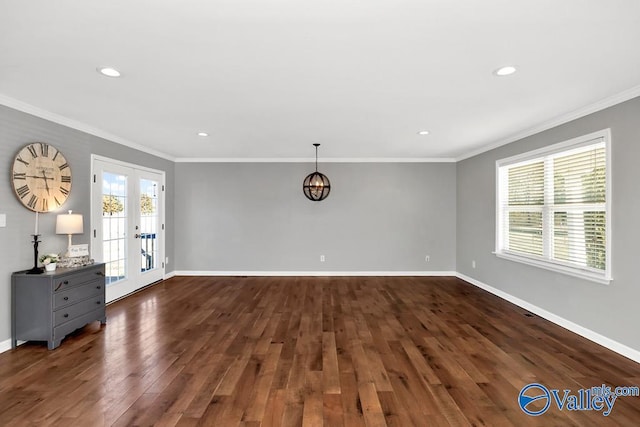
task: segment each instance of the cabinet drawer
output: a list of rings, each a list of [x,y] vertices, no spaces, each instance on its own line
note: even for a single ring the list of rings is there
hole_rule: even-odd
[[[54,288],[54,292],[60,292],[70,288],[75,287],[99,278],[104,281],[104,275],[103,266],[99,265],[94,268],[91,268],[81,272],[67,275],[56,278],[53,284]]]
[[[104,307],[98,309],[85,314],[78,317],[73,320],[54,327],[52,335],[53,340],[57,342],[63,339],[67,335],[77,329],[82,327],[91,322],[104,318]]]
[[[54,326],[57,326],[82,316],[97,309],[104,306],[105,303],[103,295],[98,295],[72,305],[59,309],[54,312]]]
[[[54,310],[83,300],[93,295],[100,296],[104,295],[104,279],[99,279],[78,286],[59,291],[54,294]]]

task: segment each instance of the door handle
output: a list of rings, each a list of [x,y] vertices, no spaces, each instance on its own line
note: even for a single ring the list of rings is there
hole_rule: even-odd
[[[136,238],[136,239],[141,237],[141,235],[136,233],[135,235],[134,233],[134,238]]]

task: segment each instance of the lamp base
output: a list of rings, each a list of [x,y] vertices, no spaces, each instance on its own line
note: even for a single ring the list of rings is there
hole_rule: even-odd
[[[66,252],[65,257],[70,257],[71,248],[72,244],[72,234],[68,234],[68,245],[67,254]]]
[[[26,270],[26,274],[42,274],[44,270],[36,265],[38,265],[38,246],[40,242],[38,238],[39,238],[40,234],[34,234],[33,237],[33,242],[32,240],[34,251],[34,264],[33,268],[27,271]]]

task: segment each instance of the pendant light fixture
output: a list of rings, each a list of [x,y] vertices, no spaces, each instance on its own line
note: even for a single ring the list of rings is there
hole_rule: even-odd
[[[320,201],[326,199],[328,196],[331,188],[329,179],[323,174],[318,171],[317,163],[319,143],[314,143],[316,154],[316,171],[306,176],[303,182],[303,190],[304,194],[309,200],[316,201]]]

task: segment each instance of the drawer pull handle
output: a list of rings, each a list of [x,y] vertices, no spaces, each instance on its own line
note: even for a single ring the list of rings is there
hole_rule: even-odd
[[[101,301],[96,301],[97,306],[98,305],[101,305]]]
[[[63,316],[63,317],[68,318],[69,316],[68,312],[67,314],[66,312]]]
[[[103,272],[99,271],[95,273],[97,274],[95,275],[101,276],[105,276],[105,274]]]
[[[69,284],[69,282],[70,281],[66,280],[62,283],[65,285]]]
[[[68,295],[67,297],[66,295],[63,299],[66,301],[70,300],[69,299]]]
[[[101,289],[101,286],[99,285],[95,288],[100,289]]]

